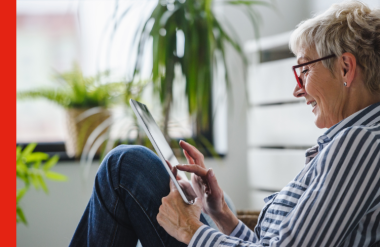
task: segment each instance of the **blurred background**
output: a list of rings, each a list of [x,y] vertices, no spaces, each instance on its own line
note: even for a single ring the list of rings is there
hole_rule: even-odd
[[[287,47],[290,34],[301,21],[323,12],[333,4],[342,1],[314,0],[265,0],[261,1],[213,0],[209,6],[202,0],[135,1],[131,0],[17,0],[17,141],[18,211],[17,238],[18,246],[64,246],[68,245],[90,197],[95,174],[104,154],[116,145],[125,144],[151,145],[138,127],[128,102],[130,98],[138,99],[149,107],[181,162],[185,162],[178,149],[177,140],[185,139],[200,148],[206,157],[206,166],[214,169],[220,185],[231,198],[237,209],[260,210],[264,203],[263,198],[279,190],[291,180],[304,165],[304,150],[315,144],[317,137],[325,131],[315,128],[311,111],[304,101],[292,98],[292,90],[296,83],[290,67],[297,62]],[[370,7],[380,7],[380,0],[365,0]]]

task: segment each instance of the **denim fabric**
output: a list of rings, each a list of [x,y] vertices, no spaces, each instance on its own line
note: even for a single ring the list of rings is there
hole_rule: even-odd
[[[159,158],[150,150],[141,146],[133,146],[121,145],[111,151],[102,162],[96,176],[92,195],[84,213],[76,230],[70,244],[71,247],[95,246],[108,247],[114,246],[135,247],[139,238],[143,246],[147,247],[152,246],[186,246],[167,234],[163,228],[159,225],[156,219],[159,207],[161,204],[161,199],[169,194],[169,176]],[[201,215],[201,221],[205,224],[209,225],[203,215]]]

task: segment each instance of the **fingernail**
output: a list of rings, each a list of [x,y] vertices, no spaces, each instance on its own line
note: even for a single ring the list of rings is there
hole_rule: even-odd
[[[210,176],[213,177],[214,175],[214,173],[211,167],[210,170]]]

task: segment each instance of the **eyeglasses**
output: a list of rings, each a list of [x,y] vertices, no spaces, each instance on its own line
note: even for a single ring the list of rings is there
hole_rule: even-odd
[[[303,81],[301,77],[304,74],[309,70],[303,70],[302,67],[307,65],[321,61],[327,59],[337,56],[334,54],[333,54],[322,58],[320,58],[316,60],[310,61],[306,63],[300,64],[292,67],[294,73],[299,87],[302,88],[304,87]]]

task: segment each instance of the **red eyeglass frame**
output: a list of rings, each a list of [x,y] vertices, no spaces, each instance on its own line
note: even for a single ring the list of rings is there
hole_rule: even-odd
[[[331,55],[314,60],[310,61],[306,63],[301,64],[293,66],[292,67],[293,71],[297,81],[299,87],[302,88],[303,88],[303,82],[301,78],[297,75],[296,69],[301,67],[304,66],[321,61],[327,59],[337,56],[335,54],[331,54]]]

